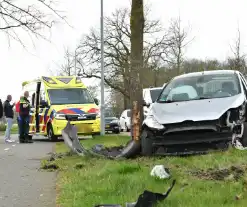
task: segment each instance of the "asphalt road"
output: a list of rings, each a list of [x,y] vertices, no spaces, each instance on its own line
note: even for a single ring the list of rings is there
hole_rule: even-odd
[[[56,174],[53,172],[41,172],[39,169],[40,165],[40,161],[50,153],[53,149],[53,143],[48,142],[43,140],[39,140],[32,144],[21,144],[17,143],[13,144],[5,144],[1,135],[0,138],[0,207],[35,207],[54,207],[55,205],[56,194],[55,189]],[[14,139],[17,139],[17,136],[14,136]]]

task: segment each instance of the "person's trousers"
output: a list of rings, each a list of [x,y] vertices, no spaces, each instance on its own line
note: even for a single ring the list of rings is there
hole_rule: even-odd
[[[18,115],[17,118],[18,131],[19,137],[20,135],[20,117]]]
[[[28,140],[29,130],[29,116],[20,116],[19,119],[19,129],[20,139],[23,140]]]
[[[10,118],[6,117],[7,127],[6,128],[5,135],[5,139],[10,139],[11,129],[13,125],[13,118]]]

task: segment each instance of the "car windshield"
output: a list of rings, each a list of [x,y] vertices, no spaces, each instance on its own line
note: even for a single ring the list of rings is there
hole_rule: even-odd
[[[92,98],[87,90],[88,89],[80,88],[73,88],[69,89],[49,89],[48,92],[50,98],[51,104],[55,105],[66,104],[87,104],[94,103],[94,99]]]
[[[205,75],[205,74],[176,78],[169,83],[167,85],[159,98],[158,102],[170,103],[171,102],[186,101],[202,99],[207,99],[222,98],[232,96],[239,94],[241,90],[239,80],[237,74],[209,74]]]
[[[154,89],[150,90],[151,97],[153,104],[155,102],[159,95],[162,90],[162,88],[160,89]]]

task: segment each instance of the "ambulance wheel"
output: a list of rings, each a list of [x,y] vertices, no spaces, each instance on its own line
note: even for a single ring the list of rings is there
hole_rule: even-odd
[[[54,135],[53,129],[51,124],[48,124],[47,131],[47,136],[50,141],[55,142],[58,140],[58,136]]]

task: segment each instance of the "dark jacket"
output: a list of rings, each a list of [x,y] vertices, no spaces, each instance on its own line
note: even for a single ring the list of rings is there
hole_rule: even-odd
[[[3,105],[1,99],[0,100],[0,120],[3,116]]]
[[[20,102],[20,110],[19,115],[22,116],[29,116],[30,110],[30,104],[29,100],[25,97],[21,99]]]
[[[11,105],[9,101],[7,99],[4,103],[4,107],[3,105],[4,109],[4,113],[6,118],[14,118],[14,114],[13,109],[14,105]]]

